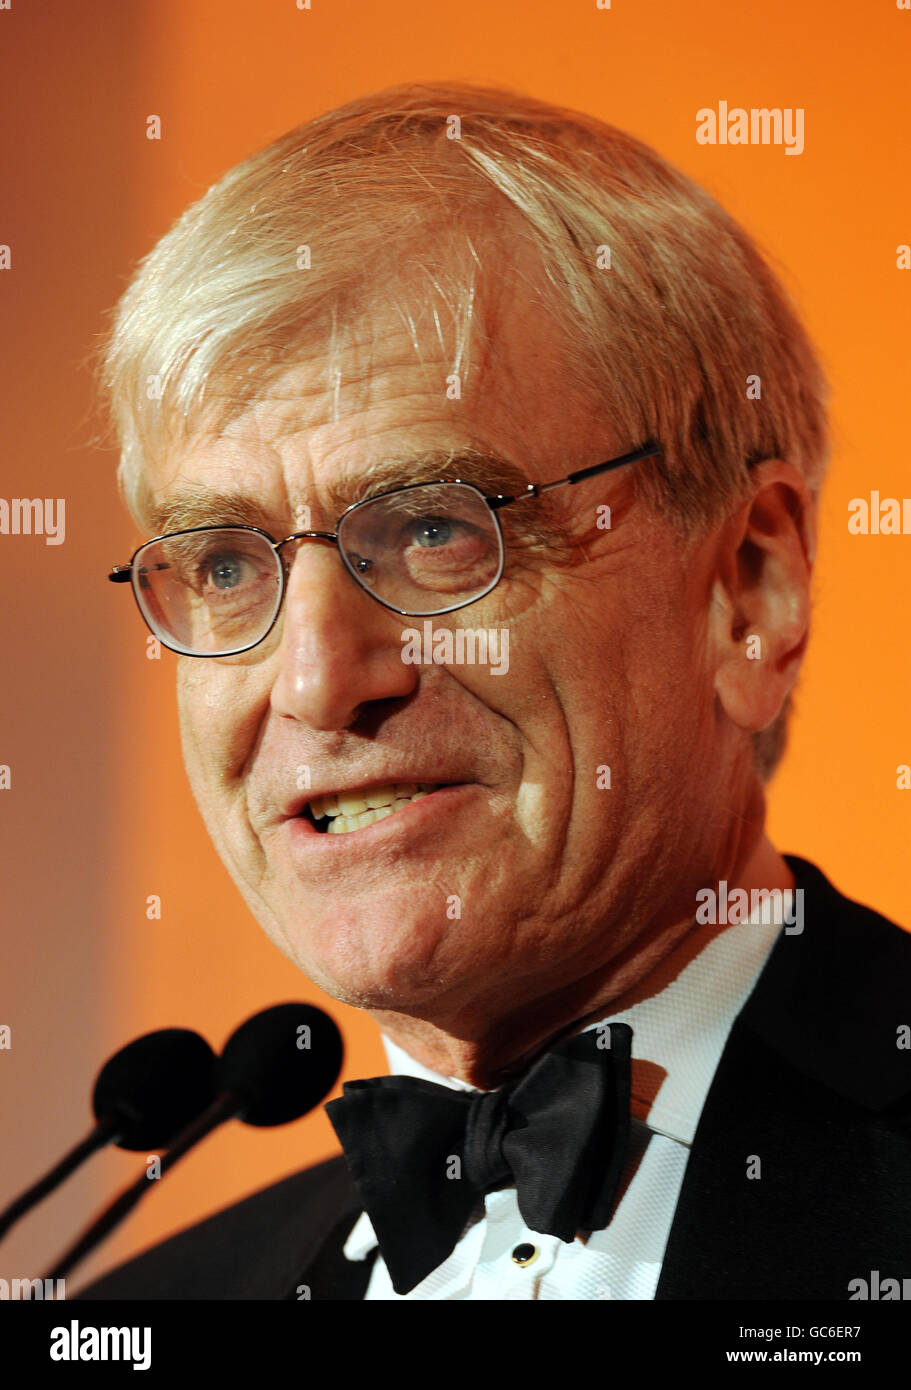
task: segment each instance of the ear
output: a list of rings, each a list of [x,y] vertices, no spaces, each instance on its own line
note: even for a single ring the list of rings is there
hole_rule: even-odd
[[[810,583],[816,543],[814,507],[804,478],[793,465],[777,459],[763,461],[751,468],[752,495],[720,530],[708,630],[715,663],[715,691],[725,715],[737,727],[753,734],[771,726],[795,683],[808,640],[810,613]]]

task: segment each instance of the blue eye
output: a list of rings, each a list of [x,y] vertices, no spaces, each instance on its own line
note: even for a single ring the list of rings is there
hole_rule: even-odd
[[[429,518],[418,523],[415,534],[416,543],[423,547],[435,547],[447,543],[452,537],[452,526],[450,522],[444,519]]]
[[[238,557],[222,557],[210,565],[210,574],[213,585],[218,588],[225,589],[235,587],[242,579],[242,567],[243,563]]]

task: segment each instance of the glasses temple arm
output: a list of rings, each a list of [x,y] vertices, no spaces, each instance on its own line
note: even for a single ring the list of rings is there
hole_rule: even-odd
[[[653,456],[660,452],[660,445],[650,443],[642,448],[632,451],[627,454],[615,459],[573,472],[560,482],[575,484],[586,479],[642,459]],[[561,483],[539,485],[539,491],[545,491]]]
[[[660,444],[650,442],[644,446],[619,457],[574,472],[561,479],[549,483],[539,484],[530,484],[525,492],[517,495],[489,497],[485,499],[492,510],[496,510],[518,500],[534,497],[565,484],[576,484],[589,478],[657,454],[661,452]]]
[[[131,563],[127,565],[117,566],[108,574],[108,579],[113,582],[125,583],[131,580],[133,567]],[[170,564],[163,562],[159,562],[150,566],[142,566],[138,571],[140,575],[154,571],[160,571],[172,568]]]

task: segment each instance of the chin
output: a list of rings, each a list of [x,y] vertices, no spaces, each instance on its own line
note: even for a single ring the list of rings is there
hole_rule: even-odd
[[[344,916],[297,915],[281,941],[272,936],[274,943],[309,979],[332,998],[357,1008],[403,1010],[418,1006],[438,997],[443,986],[440,956],[447,934],[460,928],[461,922],[442,920],[434,931],[427,928],[428,916],[419,910],[405,917],[399,901],[396,912],[376,910],[368,918]],[[302,920],[307,923],[303,932],[300,926]]]
[[[439,999],[441,990],[439,981],[425,976],[411,983],[400,976],[394,980],[366,970],[343,972],[336,969],[326,969],[322,963],[309,960],[298,963],[302,971],[323,993],[342,1004],[366,1011],[388,1011],[402,1013],[424,1013],[428,1005]]]

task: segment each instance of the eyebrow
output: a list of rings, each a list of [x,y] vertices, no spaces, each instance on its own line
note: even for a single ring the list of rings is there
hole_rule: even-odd
[[[457,451],[433,450],[422,454],[388,458],[355,475],[342,472],[320,490],[333,523],[349,505],[391,488],[446,478],[471,483],[487,496],[523,492],[532,480],[518,465],[488,451],[462,449]],[[146,520],[153,535],[160,535],[173,531],[213,525],[250,525],[268,531],[281,519],[258,498],[252,494],[210,488],[202,483],[185,486],[147,509]]]

